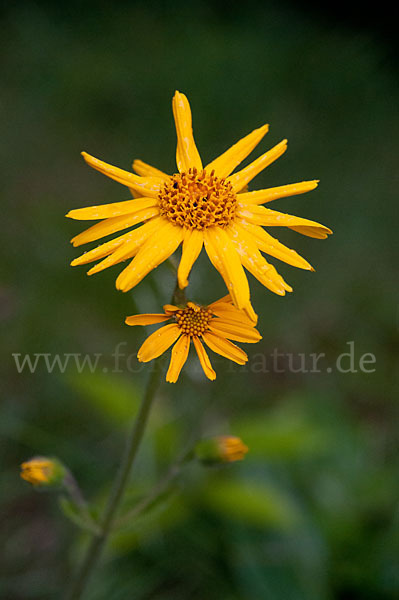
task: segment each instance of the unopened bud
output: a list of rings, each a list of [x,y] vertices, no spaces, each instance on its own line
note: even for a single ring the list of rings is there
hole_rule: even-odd
[[[40,456],[31,458],[31,459],[21,464],[21,472],[19,476],[33,485],[39,487],[56,487],[62,484],[67,473],[67,471],[63,464],[58,459]]]
[[[235,462],[235,461],[242,460],[249,449],[242,441],[239,437],[233,436],[217,436],[212,438],[204,439],[197,443],[194,450],[196,457],[204,464],[211,465],[211,464]]]

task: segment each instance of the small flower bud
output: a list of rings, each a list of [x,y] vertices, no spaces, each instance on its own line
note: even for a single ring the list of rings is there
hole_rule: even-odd
[[[63,464],[56,458],[37,456],[21,464],[21,478],[38,487],[56,487],[62,484],[67,473],[67,471]]]
[[[218,436],[202,440],[195,445],[194,453],[198,460],[204,464],[209,465],[221,463],[236,462],[234,461],[242,460],[249,449],[242,441],[239,437],[233,436]]]

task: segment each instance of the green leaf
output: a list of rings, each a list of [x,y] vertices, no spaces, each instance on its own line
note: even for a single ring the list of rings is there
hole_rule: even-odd
[[[210,508],[226,517],[252,525],[262,527],[269,526],[287,530],[293,528],[300,520],[298,510],[289,497],[282,492],[267,484],[252,482],[244,482],[232,480],[213,481],[204,494],[204,502]]]
[[[100,372],[90,373],[83,373],[77,374],[68,374],[68,380],[73,389],[79,393],[83,399],[87,401],[100,415],[117,423],[123,423],[131,418],[137,412],[140,395],[140,390],[134,380],[113,374],[105,374]]]
[[[299,458],[323,454],[329,445],[329,440],[325,430],[302,414],[296,408],[286,405],[283,409],[279,409],[270,415],[261,417],[258,414],[252,418],[243,419],[231,429],[243,440],[250,450],[248,457],[258,456],[288,460],[295,460]]]

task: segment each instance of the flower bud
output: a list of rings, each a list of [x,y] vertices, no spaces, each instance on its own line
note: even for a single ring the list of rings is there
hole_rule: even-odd
[[[194,451],[195,455],[200,462],[207,465],[222,463],[227,463],[242,460],[249,449],[242,441],[239,437],[233,436],[218,436],[202,440],[196,444]]]
[[[56,458],[37,456],[21,464],[21,478],[27,481],[37,487],[56,487],[62,484],[67,473],[67,471],[63,464]]]

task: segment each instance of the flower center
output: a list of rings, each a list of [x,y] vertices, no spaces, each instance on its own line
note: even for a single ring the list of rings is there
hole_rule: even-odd
[[[187,308],[182,309],[175,313],[176,322],[182,331],[184,333],[191,336],[199,336],[206,332],[208,328],[208,324],[212,318],[212,312],[189,301]]]
[[[226,227],[234,218],[237,200],[232,185],[223,178],[218,178],[213,171],[208,175],[205,170],[198,172],[195,167],[185,172],[173,175],[161,190],[159,195],[160,203],[160,214],[173,223],[186,228],[203,230],[212,226]]]

